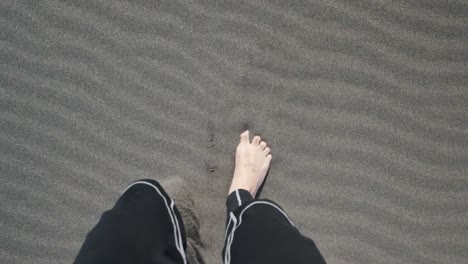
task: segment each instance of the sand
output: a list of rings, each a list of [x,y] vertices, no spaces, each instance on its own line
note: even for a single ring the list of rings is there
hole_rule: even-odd
[[[247,128],[254,134],[259,134],[270,144],[273,156],[272,166],[262,196],[280,203],[303,234],[312,237],[329,263],[468,263],[468,71],[467,2],[460,0],[443,1],[423,0],[402,2],[362,0],[298,1],[142,1],[107,0],[81,1],[38,1],[2,0],[0,6],[0,263],[71,263],[87,233],[97,222],[102,212],[110,207],[130,182],[142,178],[153,178],[165,183],[177,177],[183,186],[192,192],[204,247],[200,249],[206,264],[220,263],[225,221],[225,198],[234,164],[234,152],[240,132]]]

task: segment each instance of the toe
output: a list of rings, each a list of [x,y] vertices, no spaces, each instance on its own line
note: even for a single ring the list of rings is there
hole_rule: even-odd
[[[270,148],[268,147],[267,146],[264,150],[265,155],[266,154],[269,154],[270,152]]]
[[[267,162],[271,162],[272,158],[272,155],[270,154],[268,154],[266,158]]]
[[[252,143],[258,145],[260,143],[261,139],[259,136],[255,136],[253,139]]]
[[[244,131],[241,135],[240,133],[240,142],[249,142],[249,131],[248,130]]]
[[[263,151],[265,149],[267,145],[266,142],[262,141],[259,146],[260,146],[260,147]]]

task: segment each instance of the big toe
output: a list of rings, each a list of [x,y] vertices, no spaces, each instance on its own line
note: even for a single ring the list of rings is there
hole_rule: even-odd
[[[248,130],[244,131],[244,132],[240,134],[240,142],[249,142],[249,131]]]

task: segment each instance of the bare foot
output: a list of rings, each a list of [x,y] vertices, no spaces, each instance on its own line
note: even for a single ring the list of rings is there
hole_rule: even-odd
[[[270,149],[264,141],[263,142],[259,136],[254,137],[251,144],[249,138],[249,131],[247,130],[240,135],[240,142],[237,147],[236,151],[234,176],[228,194],[229,194],[237,189],[244,189],[248,191],[255,197],[258,189],[264,181],[267,172],[269,168],[272,157],[270,153]]]

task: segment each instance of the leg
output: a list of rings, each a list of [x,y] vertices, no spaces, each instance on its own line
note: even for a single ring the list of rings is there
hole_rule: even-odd
[[[223,251],[223,258],[224,264],[248,264],[252,263],[261,264],[290,263],[303,264],[326,263],[312,240],[301,235],[281,207],[270,200],[253,200],[258,189],[262,183],[270,165],[271,157],[270,150],[260,138],[256,136],[250,144],[248,130],[241,135],[241,140],[236,152],[236,166],[227,201],[228,220],[226,230],[225,245]]]
[[[84,263],[88,264],[99,263],[122,263],[187,264],[185,253],[186,245],[185,230],[179,213],[173,202],[160,185],[155,180],[142,180],[133,183],[128,187],[111,210],[105,212],[98,223],[87,236],[85,241],[74,263],[79,264]]]

